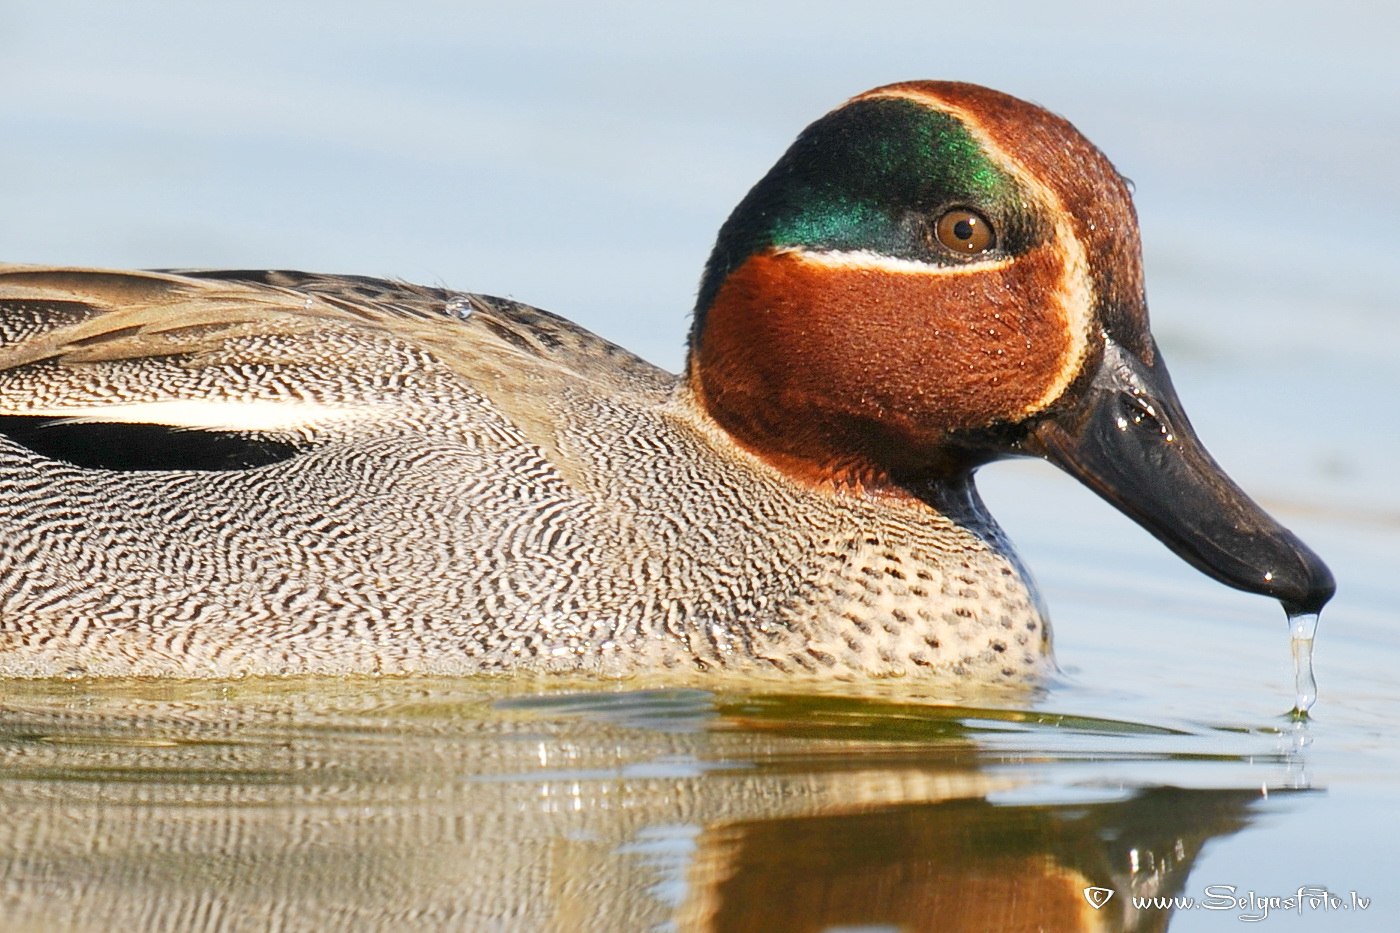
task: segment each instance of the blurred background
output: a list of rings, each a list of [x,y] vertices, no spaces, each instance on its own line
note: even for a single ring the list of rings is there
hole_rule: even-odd
[[[223,6],[140,0],[121,3],[10,0],[0,8],[0,254],[7,261],[130,267],[285,267],[391,276],[513,296],[567,315],[675,370],[700,269],[720,221],[805,124],[863,88],[915,77],[983,82],[1067,115],[1135,181],[1157,334],[1178,369],[1198,363],[1227,380],[1228,398],[1192,406],[1223,457],[1274,489],[1340,498],[1369,508],[1374,487],[1390,488],[1350,441],[1368,435],[1395,459],[1396,416],[1377,428],[1377,399],[1395,398],[1394,347],[1400,205],[1400,14],[1374,3],[1179,3],[1155,8],[1106,2],[1032,3],[667,3],[259,2]],[[1328,440],[1300,446],[1296,435],[1320,433]],[[1199,393],[1178,373],[1188,404]],[[1268,364],[1267,386],[1249,375]]]

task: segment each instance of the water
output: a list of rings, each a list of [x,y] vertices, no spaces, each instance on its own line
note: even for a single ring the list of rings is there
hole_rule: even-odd
[[[683,929],[816,929],[842,924],[884,923],[915,930],[927,911],[960,916],[966,929],[1009,929],[1034,917],[1075,916],[1087,885],[1112,887],[1121,899],[1180,891],[1204,846],[1301,806],[1288,784],[1295,751],[1268,727],[1247,732],[1173,721],[1121,721],[1051,711],[1056,702],[985,696],[950,705],[898,690],[820,696],[672,689],[598,691],[505,682],[409,680],[321,683],[17,685],[8,690],[0,732],[0,866],[7,928],[91,929],[116,927],[578,929],[633,930],[674,922]]]
[[[1322,887],[1364,910],[1314,906],[1269,912],[1267,929],[1392,930],[1400,913],[1391,878],[1397,846],[1400,501],[1397,343],[1400,90],[1396,13],[1292,4],[1178,4],[1160,13],[1090,4],[1000,6],[993,28],[981,8],[921,4],[482,6],[454,3],[241,4],[237,10],[140,0],[120,5],[18,1],[0,8],[0,258],[90,265],[284,267],[377,274],[511,295],[568,316],[674,370],[701,265],[722,217],[805,123],[853,92],[911,76],[970,78],[1032,98],[1074,119],[1135,182],[1155,331],[1197,431],[1238,482],[1328,560],[1340,584],[1314,657],[1305,638],[1284,649],[1277,606],[1209,582],[1075,483],[1037,463],[992,464],[978,475],[984,495],[1040,582],[1053,616],[1061,675],[1034,692],[980,693],[946,685],[883,684],[796,695],[729,684],[470,680],[7,684],[0,687],[0,930],[128,929],[817,930],[860,929],[1232,929],[1264,899]],[[1230,909],[1134,904],[1134,897],[1203,897],[1230,890]],[[1116,893],[1096,910],[1082,893],[1097,886]]]
[[[1294,664],[1296,696],[1293,713],[1298,719],[1306,718],[1317,698],[1317,685],[1313,667],[1314,639],[1318,621],[1318,614],[1304,613],[1290,617],[1290,642]]]

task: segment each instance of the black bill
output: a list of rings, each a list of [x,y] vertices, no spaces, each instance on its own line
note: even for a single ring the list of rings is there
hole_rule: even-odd
[[[1317,613],[1335,592],[1334,578],[1325,563],[1296,536],[1279,524],[1233,482],[1198,441],[1158,353],[1151,367],[1110,340],[1091,386],[1077,406],[1037,422],[1024,442],[1025,452],[1043,457],[1079,479],[1201,571],[1232,587],[1277,598],[1289,614]]]

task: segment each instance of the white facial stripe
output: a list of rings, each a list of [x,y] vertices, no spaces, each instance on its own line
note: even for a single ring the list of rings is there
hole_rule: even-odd
[[[124,403],[104,405],[76,405],[24,410],[18,414],[62,419],[70,423],[117,423],[161,425],[178,428],[261,433],[290,433],[330,423],[364,419],[371,413],[367,407],[337,407],[308,402],[282,402],[258,400],[205,400],[189,399],[138,403]]]
[[[960,121],[968,132],[1049,211],[1054,225],[1053,243],[1061,250],[1063,261],[1061,276],[1050,298],[1058,304],[1066,320],[1071,343],[1058,371],[1042,395],[1020,412],[1023,417],[1041,411],[1060,397],[1078,375],[1088,354],[1095,328],[1093,310],[1095,298],[1085,245],[1076,235],[1062,201],[1056,192],[1038,179],[1012,155],[994,141],[974,114],[929,93],[910,88],[893,88],[859,96],[854,100],[905,99],[947,113]],[[969,270],[983,271],[982,267],[972,266]]]
[[[1000,270],[1010,265],[1011,259],[1003,258],[946,266],[893,257],[866,250],[843,251],[839,250],[816,251],[796,247],[782,250],[778,253],[795,255],[804,262],[830,269],[860,269],[906,275],[929,275],[946,276],[982,273]]]

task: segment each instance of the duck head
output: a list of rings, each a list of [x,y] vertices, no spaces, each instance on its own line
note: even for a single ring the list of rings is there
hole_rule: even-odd
[[[1327,565],[1232,482],[1199,442],[1183,410],[1149,329],[1136,217],[1127,184],[1105,157],[1065,120],[1016,98],[965,83],[917,82],[881,87],[858,96],[808,127],[724,223],[700,286],[686,379],[701,404],[739,443],[799,480],[869,494],[909,494],[963,477],[990,460],[1013,455],[1041,456],[1082,481],[1202,571],[1230,586],[1276,597],[1290,613],[1318,611],[1335,590]]]

